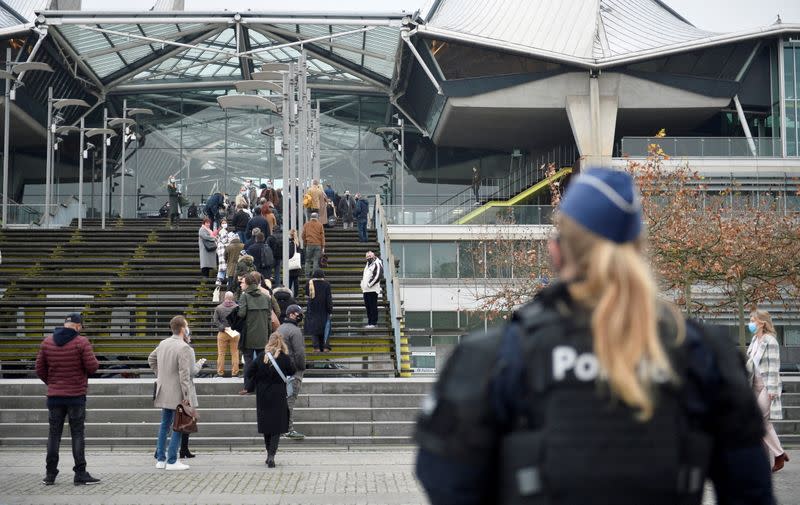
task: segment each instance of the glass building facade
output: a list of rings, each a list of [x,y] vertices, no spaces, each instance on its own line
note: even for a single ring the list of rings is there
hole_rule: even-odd
[[[783,41],[783,89],[785,116],[786,152],[787,156],[800,156],[800,39],[788,39]]]

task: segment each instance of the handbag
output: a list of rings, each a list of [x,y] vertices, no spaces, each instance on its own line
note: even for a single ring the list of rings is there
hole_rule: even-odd
[[[216,251],[217,247],[216,242],[205,239],[202,239],[203,245],[206,251],[210,252],[215,251]]]
[[[220,286],[217,286],[213,292],[212,297],[212,302],[217,303],[220,301],[220,294],[221,290]]]
[[[294,392],[293,377],[287,377],[280,368],[272,354],[269,352],[267,352],[267,356],[268,356],[275,369],[279,375],[286,385],[287,397],[288,398],[292,396]]]
[[[172,427],[173,431],[181,433],[196,433],[198,430],[197,425],[198,415],[196,409],[190,406],[188,401],[185,400],[177,406]]]
[[[322,268],[327,268],[328,266],[328,257],[327,253],[322,253],[320,258],[319,261],[319,266]]]
[[[300,252],[296,248],[295,254],[289,258],[288,264],[288,268],[290,271],[302,269],[301,255]]]

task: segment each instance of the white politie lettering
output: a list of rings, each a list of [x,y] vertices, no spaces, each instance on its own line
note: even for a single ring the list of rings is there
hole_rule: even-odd
[[[600,372],[600,367],[599,362],[594,354],[590,353],[584,353],[579,355],[574,348],[566,346],[558,346],[553,349],[552,359],[553,376],[554,380],[560,381],[564,379],[568,371],[572,370],[575,376],[578,380],[586,382],[595,380],[598,376]]]
[[[553,376],[555,380],[563,380],[565,376],[566,371],[574,367],[577,356],[575,349],[565,346],[558,346],[553,349]]]

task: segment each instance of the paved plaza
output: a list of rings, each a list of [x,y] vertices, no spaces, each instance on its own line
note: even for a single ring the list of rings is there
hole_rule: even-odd
[[[72,484],[71,453],[62,451],[62,471],[54,486],[44,487],[40,482],[43,475],[44,452],[28,450],[0,452],[0,505],[108,505],[133,504],[150,505],[163,504],[234,505],[293,504],[368,505],[372,504],[413,505],[428,503],[413,475],[414,449],[409,447],[354,450],[316,448],[307,450],[292,449],[278,453],[276,469],[266,469],[262,452],[201,452],[198,457],[188,461],[193,468],[184,472],[168,472],[155,469],[151,453],[140,450],[106,453],[93,450],[88,453],[89,471],[103,480],[100,485],[76,487]],[[800,451],[790,451],[792,461],[787,468],[776,476],[775,485],[780,505],[800,505]],[[703,504],[712,505],[714,500],[709,496]]]

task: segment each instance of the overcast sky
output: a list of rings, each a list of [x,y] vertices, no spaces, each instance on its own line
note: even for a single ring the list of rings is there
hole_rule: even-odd
[[[772,24],[779,12],[784,22],[800,23],[800,0],[666,0],[667,4],[698,27],[713,31],[735,31]],[[303,11],[389,12],[417,11],[427,0],[295,0],[290,3],[285,0],[195,0],[185,0],[187,10],[219,11],[222,4],[229,10],[249,10],[283,12],[287,11],[287,5],[296,12]],[[120,2],[110,2],[106,0],[83,0],[83,10],[147,10],[154,4],[154,0],[131,0]]]

